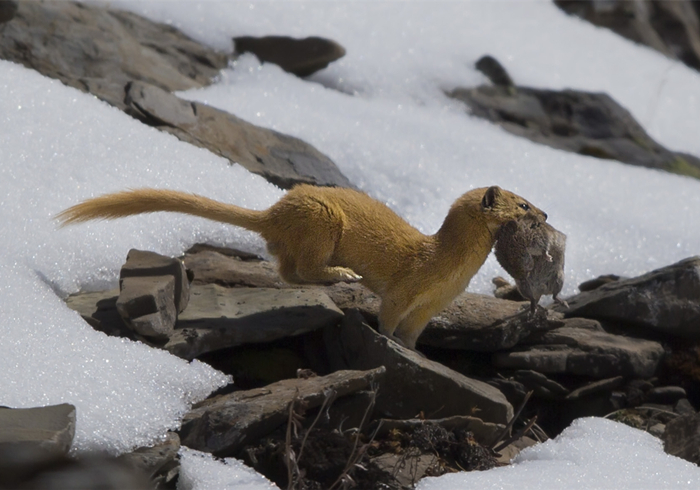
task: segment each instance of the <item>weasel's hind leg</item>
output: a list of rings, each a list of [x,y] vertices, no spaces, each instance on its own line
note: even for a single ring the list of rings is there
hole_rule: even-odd
[[[343,232],[345,219],[342,210],[329,203],[297,196],[294,200],[284,204],[275,210],[276,215],[271,216],[271,224],[263,236],[268,243],[268,249],[277,255],[280,263],[280,273],[288,282],[301,283],[328,284],[342,281],[353,282],[361,280],[362,276],[342,264],[330,265]]]

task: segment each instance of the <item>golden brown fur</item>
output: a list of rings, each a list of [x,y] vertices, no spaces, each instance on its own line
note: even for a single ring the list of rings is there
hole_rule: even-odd
[[[382,299],[379,317],[381,332],[413,349],[420,334],[429,320],[461,293],[484,262],[494,245],[496,232],[502,224],[522,216],[529,210],[546,215],[519,196],[496,187],[475,189],[461,196],[452,206],[440,230],[432,236],[423,235],[383,204],[363,193],[348,189],[298,185],[267,210],[255,211],[190,194],[167,190],[143,189],[110,194],[85,201],[60,213],[57,218],[64,224],[100,219],[107,219],[158,211],[170,211],[194,215],[243,227],[259,233],[266,240],[269,252],[278,258],[281,278],[291,283],[326,283],[342,281],[359,281]]]

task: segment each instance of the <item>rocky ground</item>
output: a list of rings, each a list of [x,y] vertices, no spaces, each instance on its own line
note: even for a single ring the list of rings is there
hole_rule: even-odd
[[[158,446],[140,449],[117,458],[67,458],[75,425],[75,409],[69,405],[31,409],[0,409],[0,488],[48,488],[47,470],[103,484],[105,488],[173,488],[178,478],[177,452],[180,444],[219,456],[240,458],[284,488],[409,488],[423,476],[505,465],[520,449],[555,436],[575,418],[590,415],[613,418],[661,437],[668,452],[700,464],[700,257],[693,257],[635,278],[601,277],[580,285],[580,293],[534,316],[507,280],[494,278],[494,296],[464,293],[431,322],[419,340],[419,355],[376,333],[378,298],[356,283],[293,288],[280,280],[273,264],[247,253],[200,245],[177,259],[134,250],[125,259],[119,289],[73,295],[66,302],[97,330],[139,341],[188,360],[198,359],[234,376],[235,382],[193,407],[179,430]],[[286,189],[299,182],[327,185],[352,186],[329,158],[301,140],[253,125],[223,111],[180,99],[171,92],[205,85],[235,56],[216,52],[175,30],[128,13],[67,2],[4,2],[0,2],[0,58],[16,61],[97,96],[145,123],[215,152]],[[516,86],[500,63],[486,56],[478,64],[494,85],[458,89],[449,95],[464,101],[473,114],[489,118],[515,133],[566,150],[700,176],[698,158],[674,153],[653,142],[625,110],[604,94],[560,93]],[[329,39],[240,38],[235,45],[302,77],[343,56],[344,49]],[[69,30],[72,43],[42,42],[48,23],[56,33]]]

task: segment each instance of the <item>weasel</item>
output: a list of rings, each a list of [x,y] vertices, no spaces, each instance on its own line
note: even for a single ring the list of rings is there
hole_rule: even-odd
[[[496,235],[495,256],[504,269],[514,278],[517,288],[523,296],[530,301],[530,315],[536,312],[537,306],[542,295],[552,294],[554,300],[567,306],[565,301],[558,298],[564,282],[564,258],[566,242],[566,236],[544,221],[542,216],[530,212],[518,219],[508,222],[500,228]]]
[[[242,227],[259,233],[266,242],[268,250],[277,259],[280,276],[289,283],[331,283],[341,281],[359,281],[380,297],[379,332],[413,350],[418,338],[430,319],[444,308],[465,289],[492,249],[497,231],[505,223],[523,216],[529,211],[546,219],[546,214],[521,197],[495,186],[471,190],[456,200],[438,232],[430,236],[422,234],[382,203],[361,192],[350,189],[299,185],[291,189],[274,205],[263,211],[251,210],[192,194],[169,190],[143,189],[114,193],[87,200],[63,211],[56,218],[64,225],[96,219],[110,219],[159,211],[168,211],[189,214]]]

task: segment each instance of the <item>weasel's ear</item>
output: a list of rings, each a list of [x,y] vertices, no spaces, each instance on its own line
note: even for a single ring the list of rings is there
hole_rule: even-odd
[[[481,203],[482,204],[482,208],[487,209],[491,209],[494,205],[497,199],[501,193],[501,189],[497,186],[492,186],[487,189]]]

